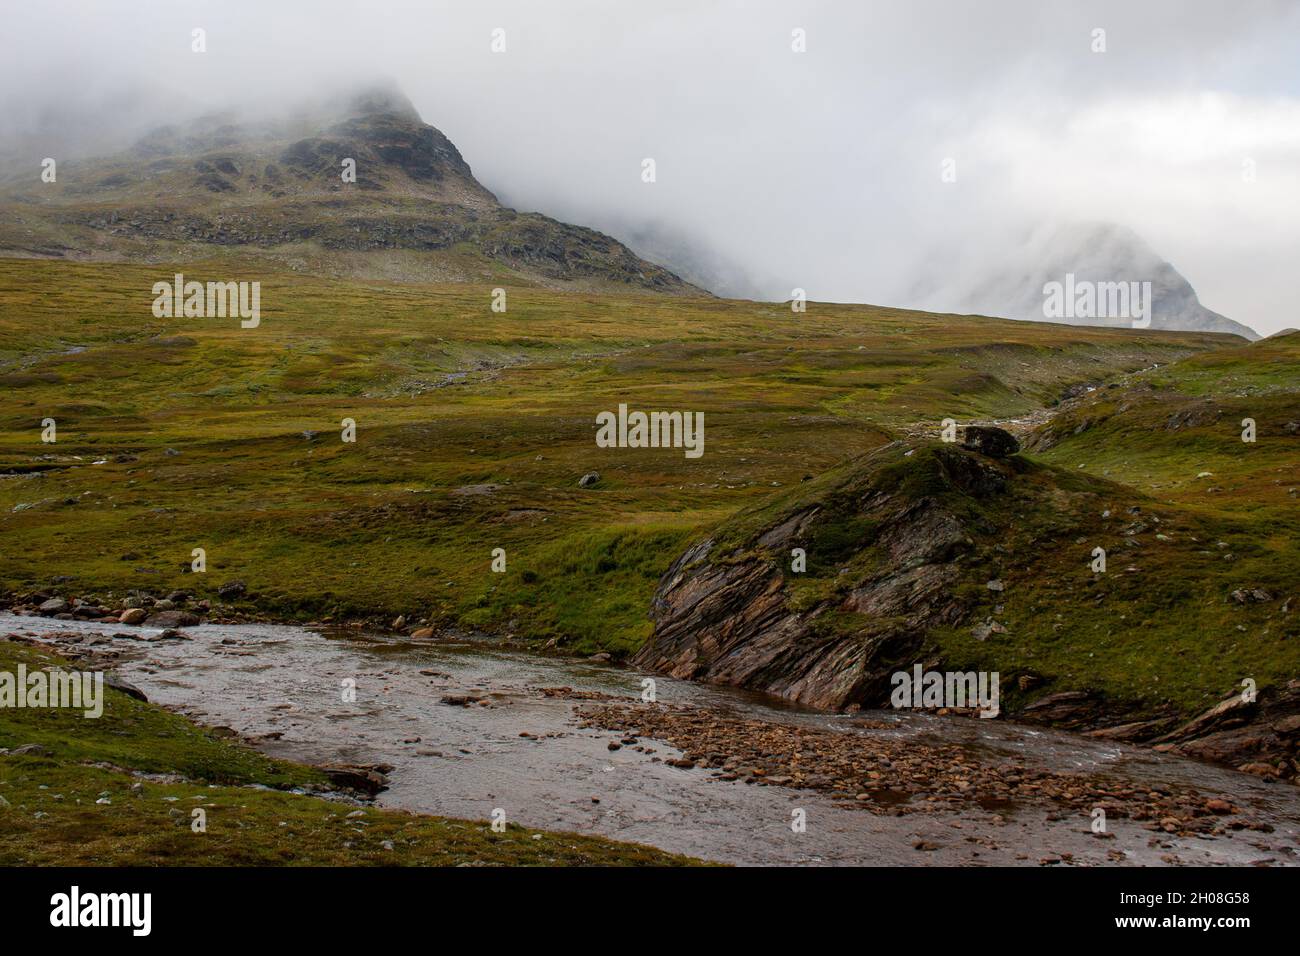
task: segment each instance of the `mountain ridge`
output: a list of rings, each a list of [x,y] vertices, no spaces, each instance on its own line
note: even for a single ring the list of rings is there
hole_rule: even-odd
[[[450,138],[422,120],[410,101],[396,89],[368,89],[334,104],[309,105],[275,119],[241,122],[229,114],[210,114],[188,124],[157,126],[124,151],[105,158],[70,161],[56,167],[55,182],[44,182],[25,171],[0,183],[0,254],[25,257],[154,262],[234,257],[326,275],[418,281],[490,281],[586,291],[642,291],[684,295],[707,295],[666,269],[641,258],[616,239],[592,229],[505,207],[482,185]]]

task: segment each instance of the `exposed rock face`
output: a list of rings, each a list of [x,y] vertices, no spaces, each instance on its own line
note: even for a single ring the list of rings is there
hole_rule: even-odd
[[[1277,688],[1267,688],[1252,700],[1239,693],[1227,698],[1194,719],[1157,740],[1161,747],[1181,754],[1224,764],[1265,777],[1294,778],[1297,772],[1295,757],[1300,740],[1300,678]]]
[[[679,677],[754,688],[814,707],[837,708],[852,704],[877,705],[887,699],[890,675],[921,652],[925,633],[932,627],[959,623],[968,609],[955,587],[964,574],[959,561],[973,545],[963,518],[947,499],[955,497],[967,502],[1003,493],[1009,474],[1004,467],[953,446],[926,448],[924,457],[898,474],[868,470],[866,480],[854,474],[821,501],[797,505],[739,547],[723,549],[711,538],[683,553],[663,578],[653,600],[654,636],[633,660],[637,665]],[[803,548],[810,562],[845,560],[854,567],[836,575],[834,593],[808,604],[795,599],[791,586],[798,574],[788,572],[793,548]],[[863,530],[844,555],[836,554],[836,537],[846,524]],[[938,493],[915,497],[900,485],[918,476],[934,484]]]
[[[1011,454],[1012,437],[992,428],[968,437],[966,444],[889,445],[792,490],[782,501],[734,519],[683,553],[662,577],[650,607],[655,631],[632,663],[673,677],[750,688],[809,706],[828,709],[889,706],[892,674],[920,663],[926,669],[948,670],[935,629],[968,628],[980,642],[1005,631],[994,619],[978,623],[1018,587],[990,573],[989,562],[1013,547],[1007,533],[1026,513],[1050,514],[1060,537],[1071,539],[1079,508],[1097,513],[1097,502],[1088,495],[1071,505],[1069,485],[1050,471]],[[1117,699],[1097,690],[1053,688],[1054,676],[1003,672],[1005,712],[1017,719],[1090,733],[1108,739],[1148,743],[1266,777],[1295,780],[1300,739],[1300,680],[1263,690],[1255,702],[1234,696],[1190,721],[1147,700]],[[1020,557],[1031,566],[1036,559],[1028,551]],[[793,566],[803,554],[806,571]]]

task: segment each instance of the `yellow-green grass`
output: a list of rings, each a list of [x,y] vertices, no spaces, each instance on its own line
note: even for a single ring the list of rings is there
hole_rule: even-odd
[[[12,749],[35,743],[44,749],[33,754],[0,755],[0,865],[546,865],[681,865],[693,861],[645,847],[574,834],[540,831],[513,825],[496,834],[487,821],[459,820],[353,806],[300,791],[324,786],[324,776],[315,769],[269,758],[233,741],[213,737],[177,715],[109,689],[102,717],[90,718],[70,709],[0,709],[0,748]],[[0,640],[0,670],[14,672],[18,665],[68,667],[68,662],[17,644]],[[203,832],[196,832],[194,810],[202,810]]]
[[[284,618],[405,616],[557,643],[576,650],[630,651],[649,635],[648,603],[658,578],[688,541],[737,511],[883,443],[912,423],[1022,415],[1053,401],[1065,387],[1238,343],[1233,337],[1098,329],[815,303],[803,315],[777,304],[644,296],[598,296],[509,287],[506,313],[491,312],[491,287],[394,285],[242,271],[228,263],[145,266],[0,259],[0,470],[26,471],[0,480],[0,589],[20,593],[50,587],[117,600],[128,588],[188,589],[208,598],[228,579],[246,581],[251,605]],[[262,325],[242,330],[236,319],[154,319],[151,286],[176,272],[194,279],[261,281]],[[691,461],[679,449],[599,449],[594,416],[622,402],[634,409],[704,412],[705,456]],[[182,574],[198,547],[207,550],[207,574]],[[40,443],[44,418],[57,421],[58,443]],[[339,440],[343,418],[356,421],[357,443]],[[507,572],[491,573],[492,550],[506,549]],[[593,470],[603,477],[595,488],[579,489],[577,479]]]

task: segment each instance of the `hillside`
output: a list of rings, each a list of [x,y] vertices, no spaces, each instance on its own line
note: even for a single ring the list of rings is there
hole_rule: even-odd
[[[512,286],[510,314],[491,313],[489,286],[392,286],[282,274],[264,277],[262,323],[254,330],[223,319],[155,319],[148,308],[155,267],[0,260],[0,385],[10,398],[0,418],[0,527],[0,587],[14,605],[32,607],[56,594],[85,599],[84,611],[181,589],[211,604],[211,616],[343,621],[485,632],[534,646],[638,656],[639,663],[836,707],[874,702],[882,666],[916,655],[1015,676],[1006,709],[1083,726],[1145,720],[1150,733],[1204,710],[1248,677],[1275,690],[1300,672],[1295,618],[1300,347],[1294,334],[1248,345],[1231,336],[1102,329],[814,303],[797,317],[781,306],[688,297],[583,295]],[[800,626],[775,633],[804,662],[795,667],[715,671],[662,649],[671,629],[663,604],[674,560],[707,539],[725,568],[750,566]],[[675,449],[597,448],[595,416],[619,406],[704,412],[707,451],[696,460]],[[999,423],[1023,437],[1022,455],[994,461],[934,440],[941,419]],[[809,574],[789,581],[779,553],[797,539],[808,548]],[[789,541],[790,517],[817,503],[823,517]],[[1104,576],[1089,572],[1090,550],[1100,544],[1111,556]],[[1258,442],[1242,444],[1239,421],[1256,418]],[[193,548],[206,549],[206,574],[188,573]],[[57,421],[57,444],[41,443],[43,419]],[[343,419],[356,421],[356,443],[340,441]],[[506,550],[506,573],[491,571],[494,548]]]
[[[423,122],[408,100],[394,89],[362,92],[339,106],[306,108],[274,121],[252,122],[229,116],[209,116],[185,125],[160,126],[122,154],[60,162],[54,183],[42,182],[38,158],[0,179],[0,255],[146,263],[211,261],[215,267],[431,282],[491,282],[598,291],[652,291],[692,295],[700,292],[663,268],[641,259],[616,240],[593,230],[505,207],[476,180],[460,152],[440,131]],[[345,159],[355,160],[355,182],[343,181]]]
[[[148,293],[160,270],[145,267],[0,260],[0,385],[9,397],[0,419],[0,527],[25,545],[0,554],[0,575],[9,589],[47,588],[58,575],[87,590],[216,586],[240,578],[266,607],[293,615],[397,615],[507,630],[583,648],[634,648],[646,637],[648,597],[679,546],[694,531],[883,443],[915,421],[1029,414],[1081,383],[1182,358],[1234,340],[1221,337],[1114,331],[818,304],[796,317],[784,306],[671,297],[595,297],[512,288],[509,314],[491,313],[488,286],[394,286],[281,275],[263,280],[261,326],[250,331],[221,319],[154,319]],[[620,404],[704,411],[708,436],[705,457],[690,461],[679,452],[596,448],[594,415]],[[209,572],[201,582],[179,572],[200,540],[208,542]],[[489,573],[491,548],[506,547],[512,574]],[[58,444],[40,443],[40,421],[58,420]],[[357,443],[338,440],[345,416],[357,421]],[[595,488],[577,487],[589,471],[602,475]]]
[[[938,428],[919,429],[716,526],[684,551],[664,576],[653,599],[654,635],[633,661],[678,676],[749,687],[820,707],[886,706],[893,672],[918,660],[938,669],[998,671],[1007,687],[1002,708],[1023,718],[1104,731],[1122,739],[1164,741],[1185,751],[1290,777],[1292,738],[1300,728],[1300,621],[1294,604],[1300,596],[1300,393],[1300,334],[1239,347],[1215,350],[1074,393],[1049,414],[1011,424],[1024,438],[1026,453],[1004,457],[937,441]],[[1262,690],[1258,705],[1240,699],[1244,679]],[[807,552],[807,571],[791,570],[795,547]],[[1242,442],[1242,421],[1256,423],[1255,442]],[[1095,566],[1096,547],[1106,552],[1104,571]]]

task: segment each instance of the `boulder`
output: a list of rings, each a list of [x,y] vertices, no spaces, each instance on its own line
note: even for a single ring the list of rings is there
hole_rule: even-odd
[[[243,597],[247,592],[247,586],[243,581],[235,580],[222,585],[218,589],[218,594],[222,599],[231,600]]]
[[[62,598],[55,597],[45,601],[38,608],[40,614],[47,616],[51,616],[67,612],[69,608],[68,602]]]
[[[1015,454],[1020,450],[1019,442],[1012,434],[1001,428],[986,426],[965,426],[961,446],[992,458],[1005,458]]]
[[[145,626],[165,629],[191,627],[199,625],[202,621],[197,615],[187,611],[179,610],[172,610],[150,614],[144,622]]]
[[[115,673],[110,671],[104,675],[104,686],[114,689],[140,701],[148,702],[148,698],[144,692]]]
[[[380,771],[381,765],[367,766],[361,765],[335,764],[320,767],[334,786],[358,792],[371,797],[388,788],[388,779],[385,773]]]

